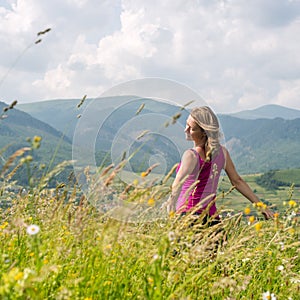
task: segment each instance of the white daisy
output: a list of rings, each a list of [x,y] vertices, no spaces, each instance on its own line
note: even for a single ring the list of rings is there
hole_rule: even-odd
[[[26,230],[29,235],[35,235],[40,231],[40,227],[37,225],[33,224],[26,227],[28,228]]]
[[[272,292],[271,295],[269,291],[268,291],[264,293],[263,293],[262,297],[263,295],[263,300],[276,300],[276,298],[274,294]]]

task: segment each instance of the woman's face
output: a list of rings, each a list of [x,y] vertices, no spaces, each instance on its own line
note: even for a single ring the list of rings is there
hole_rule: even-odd
[[[203,131],[200,127],[191,116],[190,114],[186,122],[186,126],[185,131],[184,131],[186,135],[186,139],[189,140],[194,140],[192,141],[200,140],[203,136]]]

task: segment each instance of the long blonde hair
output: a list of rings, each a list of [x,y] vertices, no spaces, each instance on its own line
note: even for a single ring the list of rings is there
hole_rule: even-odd
[[[205,132],[207,136],[207,139],[205,147],[206,154],[206,158],[209,162],[213,156],[219,151],[220,147],[220,130],[219,123],[218,119],[216,115],[212,110],[212,109],[207,106],[201,106],[203,107],[199,107],[192,109],[190,114],[191,116],[195,121]]]

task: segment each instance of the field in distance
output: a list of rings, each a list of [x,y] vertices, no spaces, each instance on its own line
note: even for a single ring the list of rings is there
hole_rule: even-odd
[[[300,195],[300,169],[292,169],[288,170],[276,170],[274,175],[276,179],[287,183],[289,186],[281,186],[276,190],[269,190],[257,184],[256,179],[262,174],[243,175],[242,178],[248,183],[251,188],[259,198],[259,199],[275,205],[279,212],[282,212],[288,207],[283,204],[292,199],[299,203]],[[243,196],[238,191],[234,190],[227,194],[231,187],[231,183],[225,173],[220,179],[218,191],[218,196],[217,205],[219,209],[233,212],[231,213],[237,213],[243,211],[247,207],[252,208],[252,204]],[[126,182],[133,182],[136,178],[141,183],[146,181],[149,182],[158,178],[157,182],[165,177],[154,173],[154,171],[144,178],[139,173],[133,174],[128,171],[123,170],[120,178],[124,180],[126,177]],[[173,179],[172,176],[166,183],[171,186]],[[292,187],[292,182],[296,186]],[[226,197],[222,197],[224,193]],[[255,211],[254,207],[251,211]]]
[[[274,177],[279,180],[288,184],[287,186],[281,186],[276,190],[269,190],[257,184],[256,180],[261,174],[246,175],[242,176],[243,178],[249,185],[258,197],[262,200],[264,200],[276,206],[279,212],[283,212],[288,207],[283,204],[291,199],[294,200],[299,204],[300,194],[300,169],[292,169],[288,170],[281,170],[275,171]],[[218,202],[219,207],[232,208],[234,212],[241,211],[247,206],[251,207],[251,203],[244,197],[238,191],[234,190],[223,199],[221,196]],[[223,191],[225,192],[230,189],[231,185],[227,176],[225,175],[219,185],[219,193]]]

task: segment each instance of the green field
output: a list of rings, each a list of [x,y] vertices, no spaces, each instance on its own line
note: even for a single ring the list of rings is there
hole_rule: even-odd
[[[300,169],[290,169],[286,170],[279,170],[275,172],[275,176],[274,177],[275,179],[280,181],[285,182],[288,184],[294,184],[298,186],[299,188],[300,184]]]
[[[285,203],[291,199],[295,199],[299,201],[300,197],[300,188],[298,187],[290,188],[292,187],[280,187],[280,189],[275,191],[271,191],[267,190],[259,185],[255,182],[255,178],[260,175],[246,175],[242,177],[249,185],[258,197],[262,200],[262,199],[272,203],[277,207],[279,211],[283,211],[285,208]],[[251,203],[237,191],[235,190],[224,198],[220,196],[218,202],[217,202],[220,207],[229,208],[233,209],[235,211],[241,211],[247,206],[251,206]],[[227,177],[225,175],[224,178],[219,185],[219,190],[226,191],[230,190],[231,185]],[[288,170],[287,172],[293,170]]]
[[[123,173],[123,184],[118,176],[119,171],[116,167],[104,174],[102,169],[95,177],[86,170],[85,174],[89,181],[90,188],[84,196],[78,187],[67,180],[53,189],[46,189],[45,181],[52,177],[48,174],[22,193],[12,191],[13,182],[9,181],[9,171],[1,169],[0,198],[11,203],[10,207],[0,209],[0,299],[7,300],[39,299],[89,300],[114,299],[171,300],[192,299],[207,300],[240,299],[267,299],[272,293],[278,299],[298,299],[300,278],[299,240],[300,236],[299,219],[295,216],[299,211],[299,189],[295,187],[293,198],[286,187],[275,192],[266,191],[255,183],[255,174],[244,177],[260,198],[276,204],[282,211],[272,220],[264,221],[259,212],[236,191],[226,194],[231,187],[226,177],[220,182],[218,205],[220,209],[234,213],[224,216],[220,224],[210,227],[198,223],[191,225],[193,221],[189,215],[179,218],[161,209],[161,204],[169,190],[171,179],[164,184],[157,184],[155,172],[145,176]],[[241,213],[246,206],[251,207],[251,214],[255,215],[252,221]],[[294,199],[284,206],[282,202]],[[27,161],[29,169],[33,162]]]
[[[256,183],[255,179],[262,174],[243,175],[242,177],[249,185],[261,201],[262,199],[273,204],[279,211],[283,211],[286,209],[285,204],[291,199],[300,200],[300,186],[283,186],[276,190],[271,191],[262,187]],[[228,210],[232,210],[233,213],[237,213],[243,211],[246,206],[252,207],[252,204],[247,199],[236,190],[234,190],[223,198],[223,191],[225,194],[231,189],[231,184],[227,176],[225,175],[220,178],[218,193],[218,197],[217,206],[221,209]],[[276,171],[275,175],[278,180],[289,182],[298,183],[297,179],[300,174],[300,169],[283,170]],[[124,177],[130,182],[139,177],[139,174],[133,174],[129,172],[123,171],[121,178]],[[159,179],[163,176],[153,173],[148,174],[151,180]],[[170,186],[172,183],[172,177],[166,182]],[[292,179],[295,174],[296,181],[293,181]],[[140,176],[139,180],[142,182],[143,180]]]

